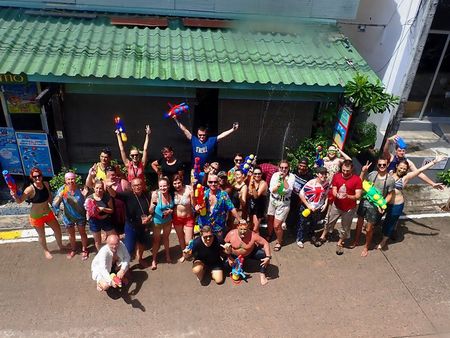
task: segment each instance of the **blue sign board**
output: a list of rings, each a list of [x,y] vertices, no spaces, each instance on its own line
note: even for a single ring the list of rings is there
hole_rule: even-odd
[[[23,174],[23,170],[19,152],[16,139],[15,132],[13,128],[0,127],[0,164],[1,170],[8,170],[12,174]]]
[[[16,132],[17,143],[22,160],[24,170],[26,175],[30,175],[30,170],[34,167],[38,168],[42,171],[44,176],[49,177],[54,176],[53,166],[52,164],[47,134],[40,132]]]

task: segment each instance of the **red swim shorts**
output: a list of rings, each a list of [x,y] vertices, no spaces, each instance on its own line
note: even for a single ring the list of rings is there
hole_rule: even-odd
[[[183,217],[179,217],[175,215],[174,214],[172,221],[173,225],[176,226],[182,226],[193,227],[194,225],[194,218],[191,216]]]
[[[47,224],[52,221],[54,220],[58,221],[57,220],[53,212],[51,211],[49,211],[49,213],[37,218],[30,217],[32,216],[30,214],[29,219],[29,221],[32,226],[37,227],[43,227],[47,222]]]

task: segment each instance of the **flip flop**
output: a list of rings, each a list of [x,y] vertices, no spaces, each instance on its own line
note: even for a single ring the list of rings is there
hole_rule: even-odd
[[[326,241],[326,239],[319,238],[318,240],[314,242],[314,246],[317,247],[321,247]]]
[[[336,250],[336,254],[338,255],[342,255],[344,253],[343,248],[341,245],[337,245]]]
[[[282,244],[278,243],[276,245],[275,243],[274,250],[274,251],[278,251],[277,252],[281,250],[281,245]]]
[[[68,254],[67,252],[66,258],[68,259],[72,259],[76,254],[77,253],[73,250],[71,250]]]

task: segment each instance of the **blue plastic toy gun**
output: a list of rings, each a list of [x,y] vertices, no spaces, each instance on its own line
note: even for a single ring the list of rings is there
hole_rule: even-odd
[[[316,152],[315,163],[317,166],[318,167],[322,167],[324,165],[323,154],[323,147],[320,145],[316,147]]]
[[[245,175],[249,174],[248,173],[252,168],[255,161],[255,155],[253,154],[249,154],[251,155],[246,156],[243,162],[240,166],[240,168],[244,174]]]
[[[247,277],[243,269],[243,267],[244,259],[242,255],[239,255],[234,261],[230,275],[233,282],[237,283],[243,280],[247,281],[246,280]]]

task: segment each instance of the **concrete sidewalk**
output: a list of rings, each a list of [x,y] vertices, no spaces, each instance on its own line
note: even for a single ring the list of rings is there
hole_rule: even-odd
[[[225,284],[201,286],[190,271],[191,263],[159,264],[157,271],[135,269],[133,273],[135,281],[122,298],[115,300],[95,291],[95,284],[90,278],[90,261],[82,262],[79,255],[70,261],[55,253],[53,261],[45,260],[38,243],[0,244],[1,263],[0,268],[0,310],[0,336],[39,337],[98,337],[124,335],[134,337],[341,337],[450,337],[450,226],[442,218],[401,221],[399,242],[390,245],[387,251],[371,251],[368,258],[360,258],[361,247],[351,250],[346,249],[343,257],[335,254],[335,243],[330,242],[319,248],[307,244],[304,249],[298,249],[291,236],[280,252],[274,253],[269,272],[271,279],[267,287],[260,286],[256,265],[247,270],[252,275],[247,284],[234,285],[228,277]],[[172,257],[179,257],[179,249],[172,235]]]

